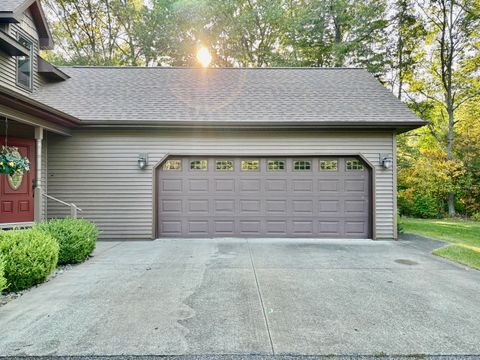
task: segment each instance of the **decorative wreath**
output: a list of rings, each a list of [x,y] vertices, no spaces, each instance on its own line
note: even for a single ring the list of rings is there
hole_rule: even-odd
[[[18,150],[19,149],[15,147],[3,146],[0,152],[0,173],[6,174],[11,176],[16,175],[21,175],[26,171],[30,171],[30,163],[27,157],[22,157]]]

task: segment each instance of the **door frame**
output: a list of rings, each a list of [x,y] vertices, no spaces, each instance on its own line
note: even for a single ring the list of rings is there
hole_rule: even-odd
[[[359,158],[366,164],[369,169],[369,227],[370,225],[369,235],[372,240],[376,240],[376,201],[375,190],[376,168],[362,153],[342,152],[329,153],[316,151],[318,152],[308,152],[296,153],[293,155],[287,155],[284,153],[275,152],[271,153],[251,153],[239,155],[238,152],[226,152],[221,154],[210,152],[195,153],[191,152],[166,152],[152,168],[152,239],[158,239],[158,197],[157,188],[158,182],[157,169],[170,157],[190,157],[194,156],[225,157],[237,157],[241,156],[248,157],[284,157],[288,158],[297,157],[348,157],[355,157]]]

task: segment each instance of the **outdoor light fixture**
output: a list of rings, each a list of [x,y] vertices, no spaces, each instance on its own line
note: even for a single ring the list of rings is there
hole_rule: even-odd
[[[146,153],[141,153],[143,154],[139,154],[137,162],[139,169],[143,170],[147,165],[148,161],[148,157]]]
[[[383,168],[388,169],[392,167],[393,163],[393,159],[391,154],[380,154],[380,161]]]

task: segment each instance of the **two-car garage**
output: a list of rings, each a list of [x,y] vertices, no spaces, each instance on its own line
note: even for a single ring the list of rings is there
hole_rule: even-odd
[[[158,237],[310,237],[336,238],[371,238],[371,169],[360,157],[252,157],[170,156],[156,168],[156,231]]]

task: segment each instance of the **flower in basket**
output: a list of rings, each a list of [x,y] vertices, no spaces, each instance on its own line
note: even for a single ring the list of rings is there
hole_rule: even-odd
[[[12,176],[15,174],[19,175],[25,172],[30,170],[30,163],[27,157],[22,157],[18,150],[18,148],[14,147],[2,146],[0,153],[0,173],[6,174]]]

